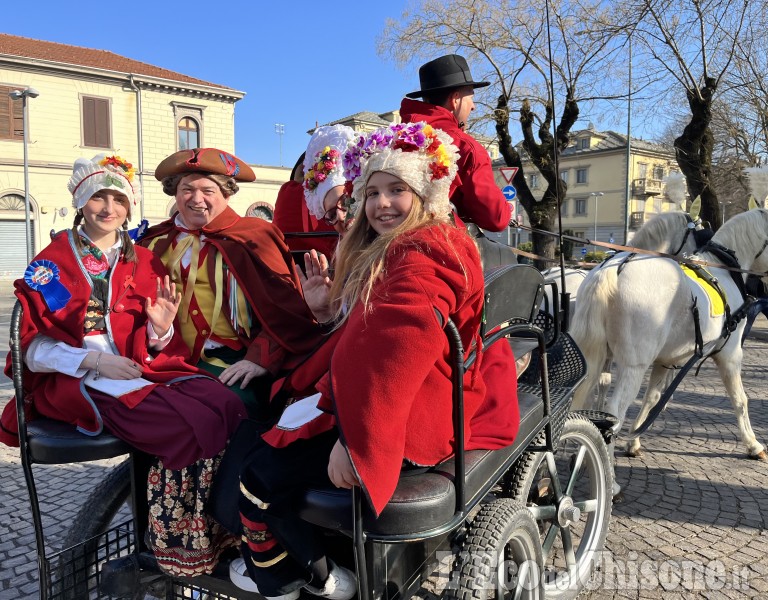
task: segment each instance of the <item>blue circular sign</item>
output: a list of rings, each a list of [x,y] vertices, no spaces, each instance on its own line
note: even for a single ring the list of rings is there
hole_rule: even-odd
[[[586,247],[582,247],[581,252],[582,255],[586,255],[587,253],[587,249]]]
[[[516,196],[516,189],[511,185],[506,185],[502,190],[502,192],[505,197],[508,201],[513,200]]]

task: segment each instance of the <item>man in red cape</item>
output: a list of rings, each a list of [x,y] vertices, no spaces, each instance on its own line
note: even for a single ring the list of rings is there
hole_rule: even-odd
[[[156,169],[155,177],[162,182],[166,194],[175,196],[177,212],[168,220],[149,229],[139,243],[149,248],[163,260],[173,280],[184,292],[179,316],[183,338],[190,348],[193,362],[211,372],[241,395],[251,413],[257,412],[266,386],[254,388],[252,383],[269,383],[272,377],[292,367],[301,356],[314,349],[320,343],[322,331],[303,299],[294,263],[283,236],[275,226],[261,219],[240,217],[228,205],[228,198],[239,190],[236,182],[256,180],[251,167],[232,155],[212,147],[179,151],[163,160]]]

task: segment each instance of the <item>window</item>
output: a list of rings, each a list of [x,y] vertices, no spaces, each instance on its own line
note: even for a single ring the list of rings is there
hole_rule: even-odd
[[[564,170],[560,172],[560,177],[562,181],[566,184],[568,183],[568,178],[569,170]]]
[[[638,169],[639,173],[638,177],[641,179],[645,179],[647,176],[648,164],[644,163],[638,163]]]
[[[247,209],[246,214],[247,217],[253,217],[260,218],[269,222],[272,222],[273,218],[273,213],[270,205],[264,203],[258,202],[253,204]]]
[[[537,174],[534,174],[530,175],[530,187],[533,189],[538,189],[539,185],[539,177]]]
[[[664,178],[664,170],[663,166],[658,166],[658,165],[653,167],[653,178],[657,180],[663,180]]]
[[[582,149],[589,149],[590,147],[590,138],[586,137],[585,138],[581,138],[579,141],[579,148]]]
[[[568,212],[568,199],[563,199],[561,203],[561,210],[560,214],[564,217],[567,216]]]
[[[23,103],[21,99],[14,100],[8,95],[17,88],[5,86],[0,86],[0,139],[15,140],[23,141]],[[24,89],[22,87],[17,89]]]
[[[178,128],[178,150],[185,150],[199,147],[199,125],[195,120],[189,117],[184,117],[179,121]]]
[[[111,108],[109,99],[83,96],[81,99],[81,106],[83,141],[83,145],[88,147],[105,148],[111,148]]]
[[[587,175],[588,169],[586,168],[581,168],[576,170],[576,183],[581,184],[586,184],[587,182]]]
[[[575,206],[574,215],[587,215],[587,198],[576,198],[575,201]]]

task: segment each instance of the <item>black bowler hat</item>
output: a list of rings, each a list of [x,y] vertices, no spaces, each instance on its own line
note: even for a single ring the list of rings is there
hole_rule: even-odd
[[[420,67],[419,76],[421,89],[407,94],[407,98],[418,98],[431,92],[466,86],[470,86],[474,89],[489,86],[490,82],[474,82],[466,60],[462,55],[446,55],[433,60]]]

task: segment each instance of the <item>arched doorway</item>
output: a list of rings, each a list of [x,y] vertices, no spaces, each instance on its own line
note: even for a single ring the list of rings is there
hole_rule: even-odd
[[[27,266],[26,245],[27,236],[25,232],[25,199],[22,194],[15,192],[0,193],[0,242],[0,276],[17,278],[22,276]],[[36,254],[35,233],[34,221],[30,221],[30,236],[32,251],[32,255]],[[30,214],[34,216],[34,208],[30,205]]]

